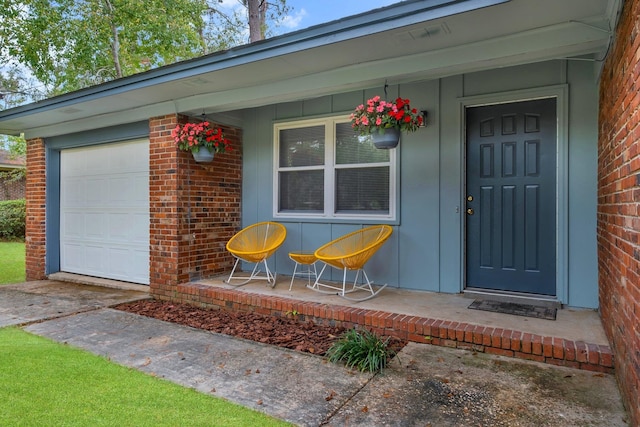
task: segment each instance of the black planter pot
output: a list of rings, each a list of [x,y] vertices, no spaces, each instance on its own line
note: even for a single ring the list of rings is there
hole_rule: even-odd
[[[201,147],[198,152],[192,151],[192,154],[196,162],[201,163],[207,163],[212,161],[214,157],[215,153],[210,151],[205,147]]]
[[[399,142],[401,133],[399,129],[393,128],[388,128],[383,130],[382,134],[378,131],[371,133],[372,140],[375,147],[379,149],[389,149],[396,148]]]

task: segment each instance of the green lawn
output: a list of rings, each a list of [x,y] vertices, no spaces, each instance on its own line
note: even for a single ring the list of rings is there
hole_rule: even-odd
[[[4,242],[0,241],[0,284],[19,283],[25,281],[25,246],[24,242]]]
[[[104,358],[30,334],[18,328],[2,328],[0,333],[0,400],[2,407],[0,414],[0,425],[23,426],[227,426],[283,426],[290,425],[244,407],[212,397],[110,362]]]

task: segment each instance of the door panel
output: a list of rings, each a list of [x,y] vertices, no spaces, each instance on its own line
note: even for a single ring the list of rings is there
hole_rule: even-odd
[[[466,112],[467,135],[466,158],[467,188],[466,243],[466,287],[555,295],[556,251],[556,98],[469,108]]]

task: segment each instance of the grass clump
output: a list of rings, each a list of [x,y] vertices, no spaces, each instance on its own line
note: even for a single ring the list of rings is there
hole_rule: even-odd
[[[395,356],[396,352],[389,345],[390,336],[384,340],[371,331],[365,329],[360,331],[354,328],[346,332],[338,341],[333,344],[327,352],[328,360],[333,363],[337,363],[343,361],[348,368],[355,368],[361,371],[378,372],[386,367],[390,359]]]

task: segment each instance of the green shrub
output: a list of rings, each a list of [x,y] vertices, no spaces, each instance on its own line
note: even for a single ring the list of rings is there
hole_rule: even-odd
[[[24,238],[25,236],[26,218],[26,203],[25,199],[2,201],[0,203],[0,239],[7,239]]]
[[[371,331],[365,329],[360,331],[354,328],[346,332],[338,341],[333,344],[327,352],[327,356],[330,362],[336,363],[343,360],[348,368],[354,367],[363,372],[365,371],[376,372],[381,370],[387,366],[388,360],[395,356],[396,352],[389,347],[389,338],[383,340]]]

